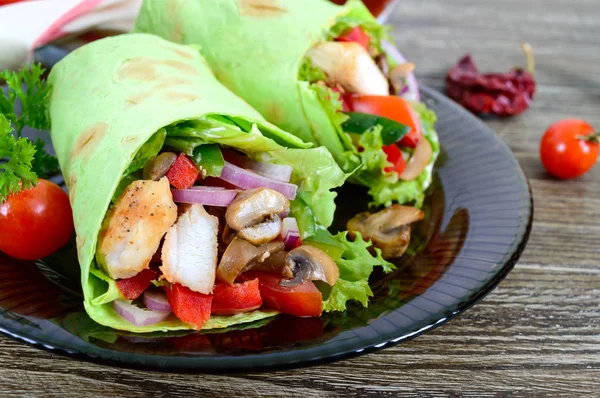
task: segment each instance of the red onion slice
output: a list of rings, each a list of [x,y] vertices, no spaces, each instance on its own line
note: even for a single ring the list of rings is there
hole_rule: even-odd
[[[293,217],[285,217],[282,222],[282,227],[280,235],[283,240],[286,250],[290,250],[296,247],[296,243],[297,244],[300,237],[299,229],[297,224],[297,220]]]
[[[259,175],[275,180],[283,182],[289,182],[293,171],[291,166],[287,165],[281,165],[263,162],[259,161],[255,161],[244,155],[231,151],[229,151],[224,154],[226,160],[234,163],[232,164],[238,165],[245,169],[250,170]]]
[[[135,326],[150,326],[165,320],[169,317],[171,311],[156,311],[140,308],[125,300],[115,300],[113,303],[114,308],[118,315],[128,322]]]
[[[297,185],[274,180],[266,177],[261,176],[253,172],[234,165],[226,161],[220,178],[225,181],[238,187],[246,189],[251,189],[263,187],[275,190],[281,193],[291,200],[296,198]]]
[[[171,191],[173,195],[173,201],[177,203],[183,203],[200,204],[210,206],[217,206],[226,207],[231,203],[238,193],[238,190],[232,190],[213,187],[193,187],[185,190],[173,189]]]
[[[400,96],[404,99],[414,101],[420,101],[420,92],[418,83],[414,73],[410,73],[406,79],[407,89],[402,92]],[[400,64],[408,62],[403,55],[394,45],[388,42],[384,41],[382,45],[383,50],[395,61]]]
[[[171,311],[171,307],[164,292],[159,290],[149,289],[144,292],[143,300],[145,305],[151,310],[158,311]]]

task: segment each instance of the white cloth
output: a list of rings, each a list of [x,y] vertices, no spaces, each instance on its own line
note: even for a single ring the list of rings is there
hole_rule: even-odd
[[[0,7],[0,70],[9,68],[15,69],[30,61],[34,50],[38,47],[68,35],[78,34],[93,29],[100,29],[127,32],[132,28],[142,0],[31,0]]]

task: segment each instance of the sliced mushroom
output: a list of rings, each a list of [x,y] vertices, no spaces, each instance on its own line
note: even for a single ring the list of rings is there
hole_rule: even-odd
[[[249,264],[242,272],[250,271],[249,270],[266,272],[278,274],[285,278],[289,278],[290,279],[294,277],[292,270],[288,265],[290,264],[286,262],[288,252],[284,251],[280,251],[272,254],[268,257],[262,261],[256,261]]]
[[[356,237],[355,232],[359,232],[364,240],[371,240],[374,246],[380,249],[384,258],[391,258],[400,257],[406,250],[410,242],[411,230],[410,224],[424,219],[424,213],[419,209],[412,207],[395,204],[379,212],[373,214],[366,212],[358,214],[347,222],[347,228],[350,232],[350,237]]]
[[[143,169],[142,175],[144,180],[150,180],[157,181],[166,175],[168,171],[175,162],[177,155],[171,152],[164,152],[149,160],[145,165]]]
[[[248,241],[255,245],[259,245],[271,241],[279,236],[281,232],[282,226],[281,218],[276,214],[268,218],[263,222],[250,227],[245,228],[238,232],[239,237]]]
[[[399,177],[401,179],[407,181],[413,180],[419,176],[427,166],[431,160],[433,153],[431,145],[425,137],[422,137],[416,147],[403,172]]]
[[[281,214],[289,210],[290,204],[288,199],[282,194],[274,190],[266,188],[258,188],[241,192],[228,207],[226,213],[226,220],[229,227],[236,231],[240,231],[244,229],[255,225],[274,215]]]
[[[407,62],[408,63],[398,64],[391,69],[387,75],[390,85],[393,90],[392,94],[399,94],[406,85],[406,81],[408,76],[413,72],[415,68],[415,64]]]
[[[302,245],[289,252],[287,256],[285,268],[289,269],[293,275],[293,279],[285,279],[280,282],[280,286],[289,287],[296,286],[311,280],[320,280],[332,286],[336,283],[339,277],[339,270],[335,262],[325,253],[318,248],[306,245]]]
[[[217,268],[217,279],[228,284],[233,284],[238,275],[253,261],[262,262],[272,254],[284,250],[284,244],[280,241],[274,241],[266,243],[257,247],[242,239],[235,236],[223,254],[220,262]]]

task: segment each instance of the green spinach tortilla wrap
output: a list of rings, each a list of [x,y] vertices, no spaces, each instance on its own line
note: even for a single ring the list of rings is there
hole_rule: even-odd
[[[85,309],[93,320],[108,327],[134,332],[224,328],[269,317],[281,312],[304,316],[319,316],[322,311],[345,310],[347,300],[357,300],[366,305],[371,292],[367,280],[374,266],[381,265],[388,271],[393,267],[359,237],[349,242],[344,232],[333,236],[326,230],[333,220],[335,194],[330,190],[341,185],[347,177],[325,148],[315,148],[265,121],[260,114],[218,82],[196,47],[178,45],[149,34],[130,34],[95,41],[74,51],[53,68],[48,79],[53,88],[50,109],[52,123],[51,136],[67,185],[74,216]]]
[[[359,0],[350,1],[346,6],[338,6],[324,0],[144,0],[133,31],[155,34],[174,42],[199,45],[202,53],[220,81],[255,108],[268,120],[305,141],[326,147],[344,171],[352,174],[350,181],[367,187],[375,205],[389,206],[394,202],[422,205],[424,192],[431,182],[433,165],[439,152],[439,143],[434,129],[435,115],[419,102],[418,87],[412,73],[415,65],[390,57],[383,49],[388,34]]]

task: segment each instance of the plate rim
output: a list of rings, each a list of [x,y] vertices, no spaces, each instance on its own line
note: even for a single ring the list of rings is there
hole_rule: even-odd
[[[510,256],[482,287],[454,306],[445,308],[447,315],[416,330],[408,333],[401,333],[392,339],[383,339],[376,344],[362,343],[359,337],[356,343],[333,352],[312,356],[307,359],[296,360],[294,352],[317,350],[321,345],[280,352],[271,352],[259,354],[250,354],[241,356],[224,354],[212,356],[165,356],[154,354],[130,353],[96,346],[96,353],[79,350],[62,342],[58,344],[42,339],[43,335],[28,336],[26,331],[29,326],[16,327],[14,331],[0,325],[0,333],[34,347],[80,360],[108,365],[134,369],[157,370],[166,372],[199,373],[227,372],[234,373],[245,371],[263,371],[287,369],[331,363],[340,360],[353,358],[378,351],[411,340],[456,318],[492,292],[514,267],[525,249],[531,233],[534,213],[534,204],[530,183],[520,164],[506,143],[501,139],[486,125],[455,102],[437,90],[426,86],[421,86],[421,91],[428,98],[443,103],[455,112],[469,115],[482,132],[492,137],[515,166],[518,173],[516,182],[522,186],[523,201],[526,205],[520,217],[518,234],[515,238],[515,247]],[[266,357],[276,358],[275,362],[260,363]]]

